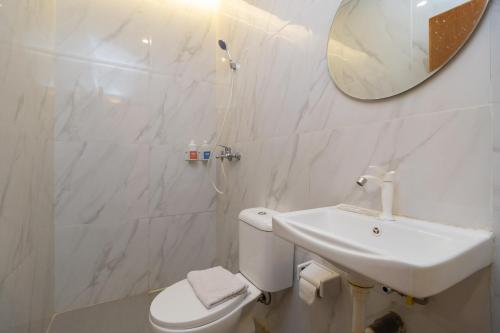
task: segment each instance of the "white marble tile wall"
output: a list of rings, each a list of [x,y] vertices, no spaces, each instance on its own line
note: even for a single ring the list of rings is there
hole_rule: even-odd
[[[492,152],[492,139],[499,132],[491,124],[498,114],[498,71],[498,43],[500,14],[497,0],[493,0],[483,22],[470,42],[450,64],[435,77],[408,93],[378,102],[358,102],[343,95],[329,78],[325,50],[330,25],[339,1],[260,0],[254,1],[231,0],[223,2],[217,34],[232,46],[232,55],[243,64],[235,79],[234,101],[229,108],[229,124],[224,135],[226,141],[242,151],[243,158],[241,163],[227,167],[229,182],[228,195],[219,197],[217,203],[217,261],[237,271],[237,214],[242,209],[261,205],[283,211],[338,204],[345,202],[378,209],[380,200],[378,191],[364,191],[355,185],[355,180],[371,164],[379,164],[398,170],[398,182],[395,208],[398,213],[437,222],[475,228],[498,229],[498,212],[493,212],[492,179],[498,172],[498,154]],[[370,300],[369,311],[374,317],[390,309],[400,311],[411,331],[448,332],[491,332],[490,307],[491,271],[499,272],[496,264],[432,299],[430,306],[407,309],[377,292]],[[273,332],[288,332],[291,327],[299,327],[306,333],[348,331],[351,310],[348,292],[345,288],[338,300],[315,309],[320,315],[311,320],[313,312],[302,309],[295,292],[284,293],[276,305],[262,317]],[[217,106],[223,108],[228,95],[228,72],[224,66],[217,65]],[[296,257],[297,263],[311,255],[299,250]]]
[[[171,216],[156,218],[150,220],[150,237],[149,242],[151,271],[150,274],[150,288],[154,289],[161,288],[179,281],[185,278],[187,273],[192,270],[209,268],[214,264],[216,255],[215,232],[215,212],[206,212],[206,213]]]
[[[54,272],[53,181],[53,142],[52,138],[54,101],[53,72],[53,57],[35,49],[50,42],[53,1],[3,1],[0,10],[0,152],[1,159],[0,168],[0,333],[40,333],[45,332],[53,311]],[[44,28],[36,29],[37,23],[44,24]]]
[[[52,321],[47,333],[147,333],[151,333],[149,322],[149,306],[156,293],[150,294],[143,294],[112,302],[109,302],[86,308],[67,312],[56,315]]]
[[[494,134],[493,145],[493,179],[494,183],[493,192],[493,210],[494,224],[493,229],[496,236],[496,263],[493,268],[493,300],[492,304],[493,332],[500,331],[500,240],[500,148],[500,18],[500,0],[493,0],[490,4],[491,15],[495,18],[491,20],[491,34],[490,38],[491,42],[491,100],[494,105],[494,115],[493,130]]]
[[[201,6],[196,2],[173,0],[140,0],[124,1],[70,0],[57,2],[57,21],[55,42],[57,103],[55,121],[56,233],[56,310],[60,312],[115,300],[165,286],[183,278],[189,270],[203,268],[213,262],[215,257],[215,194],[207,178],[215,171],[208,171],[204,163],[185,163],[183,152],[191,139],[213,141],[215,134],[215,8]],[[205,243],[203,253],[194,256],[191,249]]]
[[[492,311],[493,317],[494,332],[500,331],[500,306],[500,242],[497,240],[500,239],[500,106],[498,103],[495,107],[493,129],[494,127],[493,168],[494,172],[493,173],[494,184],[493,191],[493,207],[494,223],[493,230],[497,239],[496,244],[496,264],[493,268],[493,307]]]

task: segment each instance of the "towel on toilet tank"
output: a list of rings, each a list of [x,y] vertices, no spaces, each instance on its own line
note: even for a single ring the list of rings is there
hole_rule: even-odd
[[[246,284],[236,276],[220,266],[218,266],[202,271],[192,271],[187,274],[187,279],[199,299],[207,309],[209,309],[239,295],[246,293],[248,285]]]

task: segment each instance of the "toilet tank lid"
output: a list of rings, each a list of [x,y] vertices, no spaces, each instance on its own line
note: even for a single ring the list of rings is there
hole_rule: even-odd
[[[246,209],[240,212],[239,217],[240,220],[260,230],[268,232],[272,232],[272,217],[277,214],[279,214],[279,212],[270,209],[259,207],[253,208]]]

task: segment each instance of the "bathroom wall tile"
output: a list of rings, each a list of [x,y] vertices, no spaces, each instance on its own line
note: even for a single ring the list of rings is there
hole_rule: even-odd
[[[496,0],[490,1],[489,10],[491,35],[490,34],[491,52],[491,78],[492,82],[491,89],[491,100],[494,102],[500,102],[500,1]]]
[[[342,280],[339,293],[335,293],[327,284],[325,291],[326,295],[322,300],[318,298],[313,305],[309,306],[304,303],[299,297],[299,289],[296,283],[291,289],[273,296],[273,301],[271,306],[263,306],[258,303],[255,316],[259,322],[264,323],[269,330],[273,332],[348,332],[351,328],[352,297],[350,293],[350,288],[348,283],[344,278]],[[381,309],[387,309],[393,301],[387,297],[374,297],[375,295],[379,296],[378,286],[373,289],[367,303],[367,323],[373,318],[386,313],[381,313]],[[320,257],[299,247],[295,247],[294,266],[307,261],[313,260],[329,268],[345,277],[345,273]]]
[[[32,298],[32,293],[34,290],[34,286],[32,282],[35,276],[36,257],[29,256],[13,271],[3,280],[1,286],[3,291],[0,297],[0,318],[2,325],[0,332],[4,333],[17,332],[29,332],[31,324],[33,327],[33,332],[42,332],[43,328],[40,322],[41,318],[31,318],[31,307],[30,303],[33,301],[37,302],[44,301],[44,299],[41,300]]]
[[[467,227],[491,229],[492,219],[489,206],[491,181],[490,174],[491,113],[488,107],[420,116],[360,127],[353,127],[301,134],[290,138],[280,138],[235,145],[244,154],[241,163],[226,167],[229,185],[226,194],[218,199],[217,216],[217,258],[219,263],[234,271],[238,270],[238,213],[245,208],[260,206],[286,211],[334,205],[345,202],[380,210],[380,195],[378,190],[371,187],[364,191],[355,185],[355,180],[372,164],[385,165],[398,171],[396,201],[396,213],[421,219]]]
[[[14,223],[13,227],[17,228],[18,232],[29,233],[24,236],[18,235],[22,238],[29,237],[30,227],[30,217],[33,213],[32,198],[32,187],[34,180],[33,178],[35,169],[34,163],[35,139],[30,137],[21,130],[13,126],[0,124],[0,136],[2,143],[0,146],[0,154],[3,162],[0,166],[0,190],[2,194],[2,199],[0,205],[1,217]],[[15,254],[13,253],[3,259],[11,258],[15,255],[23,255],[24,251],[18,249]],[[9,230],[4,239],[6,241],[11,237],[14,230]]]
[[[55,0],[4,0],[0,9],[0,43],[20,44],[24,46],[42,49],[49,51],[53,50],[55,22]]]
[[[2,291],[0,295],[0,332],[35,332],[39,333],[44,332],[53,311],[53,229],[51,217],[43,219],[35,215],[28,223],[10,219],[0,218],[0,226],[2,234],[2,252],[9,254],[16,253],[6,260],[2,260],[0,265],[1,275],[0,287]],[[20,228],[25,228],[21,233]],[[12,237],[9,241],[8,236]]]
[[[39,136],[52,136],[53,124],[54,88],[52,71],[54,59],[50,56],[11,45],[0,44],[0,98],[2,102],[2,111],[0,115],[0,122],[10,124],[21,128],[34,137]]]
[[[148,184],[149,150],[148,146],[134,145],[126,145],[86,142],[76,143],[64,143],[56,142],[55,160],[57,193],[56,210],[56,225],[102,225],[124,223],[129,220],[147,216],[148,198]]]
[[[491,199],[491,181],[490,168],[492,160],[490,147],[491,139],[491,112],[489,107],[479,107],[466,110],[439,113],[431,115],[418,116],[396,121],[381,127],[379,135],[375,136],[377,141],[374,151],[368,153],[371,157],[370,164],[386,165],[398,172],[395,205],[396,212],[404,215],[444,223],[467,227],[491,229],[492,218],[489,203]],[[353,195],[352,200],[357,203],[364,196],[358,188],[358,193]]]
[[[131,274],[131,280],[124,278],[133,267],[129,259],[134,260],[136,250],[124,249],[124,239],[131,231],[131,221],[143,220],[166,215],[213,211],[215,207],[215,194],[211,187],[206,166],[200,163],[190,164],[183,161],[184,149],[192,138],[201,143],[205,140],[213,141],[215,134],[215,94],[212,82],[215,71],[214,55],[215,41],[214,11],[209,8],[199,8],[197,2],[144,0],[120,1],[71,0],[57,3],[57,26],[55,48],[58,55],[55,85],[58,90],[55,136],[56,144],[55,160],[56,222],[59,234],[56,251],[58,256],[65,258],[64,247],[68,238],[75,237],[87,243],[97,241],[96,252],[87,257],[74,254],[72,265],[83,265],[79,272],[84,277],[73,284],[63,285],[57,295],[57,307],[67,310],[127,296],[147,289],[149,280],[140,275],[141,265]],[[106,248],[116,252],[125,268],[106,271],[91,263],[97,260],[107,262]],[[69,273],[59,259],[56,280],[67,284]],[[123,278],[125,282],[121,292],[112,288],[112,283]],[[112,240],[111,230],[119,230],[123,236]],[[215,178],[215,166],[209,171]],[[103,238],[96,236],[102,228]],[[204,230],[200,223],[195,227]]]
[[[185,149],[192,138],[197,144],[201,144],[206,140],[211,143],[215,138],[216,115],[215,106],[215,89],[214,84],[200,81],[189,78],[175,78],[169,75],[154,75],[152,87],[155,91],[153,96],[155,103],[150,122],[149,130],[144,134],[150,138],[153,145],[158,145],[167,146],[172,148]]]
[[[176,149],[166,146],[153,146],[151,150],[150,177],[150,190],[151,196],[149,216],[153,217],[210,211],[215,210],[215,203],[216,195],[210,181],[215,179],[215,163],[208,164],[204,162],[188,162],[184,160],[184,153],[185,149]]]
[[[488,300],[490,296],[490,276],[489,267],[474,274],[457,284],[430,299],[430,303],[423,308],[419,307],[407,308],[402,301],[396,304],[392,304],[388,310],[393,310],[400,314],[408,327],[418,332],[423,331],[433,333],[450,332],[458,332],[465,333],[473,331],[482,332],[497,332],[492,327],[491,317],[489,311],[489,307]]]
[[[322,43],[315,35],[317,26],[329,19],[322,16],[305,24],[299,20],[312,11],[331,7],[335,4],[313,2],[299,6],[294,2],[282,8],[278,7],[276,2],[262,3],[264,2],[251,3],[240,1],[227,1],[221,8],[228,27],[220,34],[226,34],[234,58],[240,62],[242,66],[235,79],[235,88],[232,108],[243,111],[237,122],[231,121],[239,141],[255,139],[263,135],[270,136],[285,136],[300,127],[302,118],[310,124],[316,121],[323,124],[328,117],[328,101],[319,106],[314,110],[308,110],[308,106],[318,104],[324,95],[325,85],[331,84],[328,75],[322,74],[324,54],[315,52],[314,47]],[[229,74],[227,70],[221,70],[219,75],[221,83]],[[225,102],[226,96],[217,96]],[[280,10],[285,12],[284,17],[280,15]],[[286,117],[282,111],[287,110]],[[286,13],[288,9],[294,13]],[[334,10],[329,10],[332,16]],[[270,11],[265,10],[270,7]]]
[[[34,20],[44,21],[38,14],[43,15],[41,6],[51,4],[34,1],[29,3],[22,1],[16,2],[6,1],[0,9],[1,22],[0,27],[0,96],[2,111],[0,115],[0,156],[2,160],[0,167],[0,253],[0,333],[21,332],[44,333],[53,310],[53,207],[52,176],[53,172],[52,127],[53,112],[52,57],[42,53],[26,49],[19,45],[26,41],[26,45],[36,42],[28,39],[29,27],[34,28]]]
[[[148,220],[129,220],[124,223],[120,221],[111,225],[65,225],[56,227],[56,242],[55,257],[56,269],[55,288],[56,312],[62,312],[114,300],[144,292],[148,289]]]
[[[57,53],[78,58],[107,63],[140,68],[149,68],[151,60],[150,47],[151,40],[149,20],[149,10],[148,1],[134,0],[124,2],[116,0],[106,1],[88,0],[57,1],[57,24],[55,45]]]
[[[276,209],[282,195],[294,193],[298,197],[297,204],[301,201],[301,190],[293,191],[283,186],[289,170],[287,168],[292,162],[297,142],[296,138],[279,137],[263,141],[256,141],[234,144],[234,148],[242,154],[242,160],[236,163],[226,164],[224,168],[227,176],[227,181],[219,173],[219,183],[224,189],[225,194],[218,197],[217,210],[228,220],[223,223],[233,223],[238,220],[238,214],[242,209],[260,206]],[[296,179],[298,184],[288,185],[300,190],[303,183],[302,179]],[[303,193],[302,200],[306,197],[308,193]]]
[[[125,4],[119,1],[100,1],[72,0],[57,4],[57,14],[58,24],[56,38],[56,50],[62,54],[107,63],[152,70],[158,73],[179,75],[208,81],[215,73],[213,53],[216,46],[215,41],[214,8],[204,7],[209,1],[201,3],[174,0],[162,1],[145,1],[139,0],[129,1]]]
[[[440,333],[460,332],[464,333],[472,331],[491,332],[491,325],[488,311],[483,311],[484,300],[488,298],[489,273],[487,269],[475,274],[448,290],[430,299],[429,305],[421,306],[416,304],[411,307],[406,306],[403,298],[395,294],[387,295],[380,290],[382,286],[377,284],[371,291],[367,304],[366,322],[369,323],[393,310],[401,316],[407,328],[419,332]],[[339,294],[329,294],[324,299],[319,299],[311,306],[305,305],[299,298],[297,285],[293,286],[291,290],[274,295],[271,306],[263,306],[258,304],[255,313],[256,319],[267,327],[270,331],[279,333],[292,332],[346,332],[350,330],[352,311],[352,298],[349,285],[343,277]],[[345,273],[319,257],[297,246],[295,252],[295,265],[310,260],[315,260],[338,272],[345,278]]]
[[[168,0],[166,1],[151,1],[147,4],[150,8],[149,18],[151,26],[151,49],[152,69],[156,72],[173,74],[198,80],[214,81],[215,71],[214,54],[216,46],[215,33],[215,25],[217,1],[190,1]]]
[[[399,214],[466,227],[491,229],[496,218],[492,215],[491,172],[493,159],[491,145],[493,133],[491,127],[490,90],[494,77],[494,42],[496,16],[491,5],[485,19],[466,46],[443,70],[420,86],[402,95],[376,102],[361,102],[348,97],[339,91],[329,76],[326,60],[325,47],[331,20],[340,1],[229,1],[223,1],[216,35],[227,40],[233,56],[243,66],[234,77],[233,102],[228,108],[228,126],[222,134],[223,139],[242,152],[243,158],[240,163],[227,165],[225,169],[228,176],[226,195],[217,198],[217,261],[235,272],[238,267],[237,215],[241,209],[263,205],[281,211],[332,205],[343,202],[380,209],[380,194],[375,188],[359,189],[353,182],[371,163],[397,169],[396,210]],[[411,331],[446,332],[491,331],[489,320],[489,270],[484,270],[435,298],[429,307],[407,310],[400,300],[390,299],[376,291],[369,300],[370,321],[392,309],[402,314]],[[261,317],[272,332],[289,332],[294,329],[311,332],[349,331],[351,314],[350,296],[346,285],[341,295],[313,313],[303,308],[295,291],[283,293],[275,298],[275,305],[262,311]],[[217,86],[218,130],[231,92],[231,79],[225,63],[217,60]]]
[[[492,125],[493,133],[493,165],[492,169],[493,173],[493,193],[494,197],[493,204],[493,208],[496,210],[500,210],[500,154],[500,105],[495,105],[497,106],[493,106],[493,127]],[[498,224],[500,228],[500,223],[498,223]]]
[[[500,316],[498,316],[498,314],[500,311],[500,298],[499,296],[495,296],[494,299],[494,301],[492,313],[492,317],[493,321],[492,326],[492,332],[495,332],[500,331]]]
[[[488,189],[491,184],[490,171],[491,114],[489,107],[419,116],[361,127],[353,127],[300,134],[289,138],[285,137],[237,145],[245,157],[239,165],[226,167],[230,186],[227,198],[221,198],[221,209],[235,219],[241,208],[262,205],[284,211],[349,202],[365,205],[380,209],[378,191],[371,189],[366,193],[355,186],[355,179],[366,171],[367,166],[371,164],[385,165],[398,172],[398,189],[396,207],[399,213],[419,218],[459,225],[491,228],[491,216],[488,204],[491,200]],[[454,179],[451,186],[450,176]],[[446,160],[440,157],[446,154]],[[462,133],[458,138],[455,133]],[[433,189],[427,187],[432,183]]]
[[[65,333],[69,332],[76,333],[150,333],[149,324],[149,307],[152,300],[156,294],[144,294],[136,296],[130,297],[117,301],[105,303],[82,309],[67,312],[59,314],[55,317],[48,332],[46,333]]]
[[[494,118],[493,125],[494,136],[493,145],[493,162],[492,167],[493,175],[493,230],[496,240],[495,259],[492,269],[493,277],[493,296],[492,301],[493,310],[492,312],[494,321],[493,322],[495,328],[494,331],[500,329],[500,316],[496,315],[500,312],[500,244],[498,240],[500,236],[500,162],[500,108],[498,105],[494,107],[493,120]]]
[[[57,62],[57,69],[56,82],[58,89],[55,137],[57,141],[71,142],[76,141],[102,141],[120,143],[129,143],[150,142],[149,137],[145,134],[149,129],[151,113],[154,108],[159,107],[154,103],[158,101],[154,97],[156,87],[150,75],[145,72],[61,58]]]
[[[5,315],[10,325],[30,325],[30,316],[37,320],[43,320],[44,316],[48,316],[47,312],[52,310],[50,300],[45,297],[45,292],[50,293],[50,290],[40,291],[33,289],[33,285],[43,284],[45,288],[52,279],[53,266],[51,261],[52,247],[53,220],[52,211],[52,194],[48,186],[52,181],[49,174],[45,174],[46,169],[52,168],[50,152],[43,146],[47,143],[39,138],[32,137],[25,131],[10,124],[0,123],[0,154],[2,161],[0,168],[0,243],[2,247],[0,254],[0,287],[4,292],[0,293],[0,323]],[[19,306],[11,310],[7,307],[15,301],[19,302]]]
[[[151,219],[149,228],[150,238],[150,288],[153,289],[166,287],[174,283],[186,278],[187,273],[193,270],[205,269],[214,265],[216,248],[215,230],[215,212],[207,212],[207,213],[180,215]]]
[[[222,7],[227,26],[220,33],[228,33],[233,56],[241,61],[242,68],[237,75],[232,109],[239,110],[231,122],[233,135],[239,141],[253,140],[265,137],[283,136],[298,132],[369,123],[410,115],[480,105],[489,101],[490,64],[490,32],[487,23],[482,25],[474,37],[453,62],[431,80],[411,93],[387,100],[370,103],[361,103],[346,96],[337,89],[329,77],[324,48],[331,20],[338,4],[322,1],[305,4],[288,4],[280,7],[280,2],[273,2],[269,13],[260,14],[265,6],[247,4],[242,1]],[[227,81],[227,71],[220,70],[219,82]],[[248,19],[249,13],[255,14],[248,24],[240,23]],[[217,96],[224,101],[229,93],[222,93]],[[475,70],[470,72],[469,63],[476,63]],[[464,75],[468,77],[467,83],[462,80]],[[320,12],[325,15],[311,15]]]
[[[223,210],[218,208],[216,216],[216,264],[220,265],[234,273],[239,272],[239,259],[238,255],[239,247],[239,238],[238,236],[239,220],[223,214]]]

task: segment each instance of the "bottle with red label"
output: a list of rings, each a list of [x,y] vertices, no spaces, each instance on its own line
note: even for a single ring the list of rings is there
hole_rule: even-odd
[[[197,146],[194,141],[192,139],[185,154],[185,160],[190,161],[197,161],[199,158],[199,153],[197,147]]]

